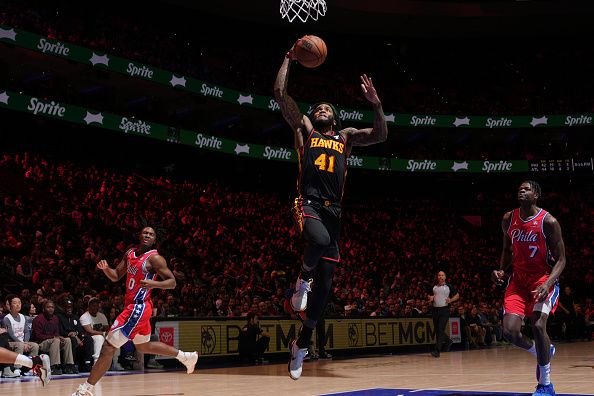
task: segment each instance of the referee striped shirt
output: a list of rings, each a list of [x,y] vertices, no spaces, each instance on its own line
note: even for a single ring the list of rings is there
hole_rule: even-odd
[[[443,286],[437,285],[436,284],[433,288],[434,299],[433,300],[433,307],[445,307],[449,305],[446,301],[446,298],[451,298],[457,294],[456,289],[450,284],[446,282]]]

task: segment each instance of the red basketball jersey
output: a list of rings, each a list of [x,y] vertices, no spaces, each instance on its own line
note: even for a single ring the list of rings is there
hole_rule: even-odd
[[[150,296],[151,290],[140,287],[140,281],[144,279],[151,280],[156,278],[157,274],[146,270],[146,262],[148,261],[149,257],[158,253],[156,249],[151,250],[139,256],[138,257],[134,249],[130,249],[126,254],[127,264],[127,274],[126,287],[125,304],[138,304],[147,302],[151,304]]]
[[[513,267],[514,273],[545,274],[549,274],[551,269],[550,261],[551,257],[547,245],[546,238],[543,227],[545,217],[549,214],[546,210],[540,209],[538,213],[527,219],[522,219],[520,215],[520,210],[519,208],[512,211],[511,219],[508,234],[512,242],[513,250]]]

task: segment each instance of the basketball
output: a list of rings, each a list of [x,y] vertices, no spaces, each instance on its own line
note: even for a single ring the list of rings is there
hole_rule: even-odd
[[[327,48],[325,42],[319,37],[311,35],[306,35],[297,41],[295,45],[295,55],[299,63],[308,68],[314,68],[320,65],[325,61],[327,54]]]

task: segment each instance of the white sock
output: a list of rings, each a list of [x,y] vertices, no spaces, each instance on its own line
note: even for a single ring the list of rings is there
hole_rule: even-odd
[[[33,364],[32,360],[31,358],[21,354],[19,354],[16,359],[14,363],[14,364],[19,365],[26,366],[24,367],[32,368]]]
[[[536,347],[535,348],[535,344],[533,341],[532,347],[526,350],[530,353],[535,357],[537,356]]]
[[[539,364],[540,372],[540,377],[538,382],[542,385],[549,385],[550,383],[550,363],[547,364],[541,367]]]

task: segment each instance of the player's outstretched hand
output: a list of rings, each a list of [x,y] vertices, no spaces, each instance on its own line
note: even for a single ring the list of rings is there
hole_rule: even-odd
[[[505,273],[503,270],[493,270],[492,275],[491,273],[491,278],[494,283],[499,286],[503,284],[504,283],[504,279]]]
[[[97,263],[97,268],[101,270],[105,270],[105,269],[109,268],[109,266],[106,260],[102,260]]]
[[[367,100],[376,105],[380,104],[380,100],[377,93],[372,81],[371,77],[369,77],[364,73],[361,77],[361,87],[364,95]]]

